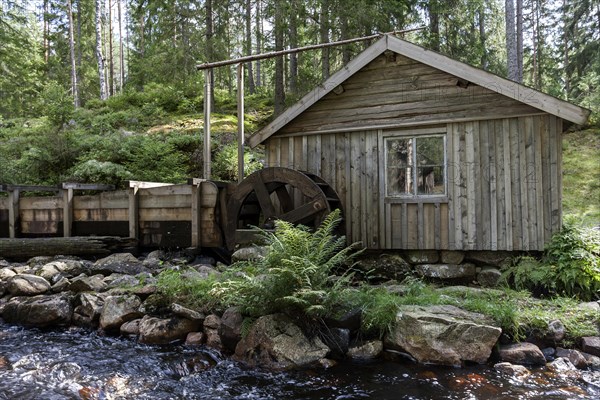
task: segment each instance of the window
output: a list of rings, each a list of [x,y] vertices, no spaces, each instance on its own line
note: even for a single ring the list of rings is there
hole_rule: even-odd
[[[391,197],[442,196],[446,195],[446,162],[445,135],[433,135],[435,136],[397,137],[389,137],[385,139],[386,192],[386,196]]]

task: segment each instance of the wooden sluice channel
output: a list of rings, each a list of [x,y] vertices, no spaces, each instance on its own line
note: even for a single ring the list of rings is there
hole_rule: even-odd
[[[221,229],[223,214],[221,205],[227,202],[228,184],[194,178],[183,184],[174,184],[134,181],[129,181],[129,189],[117,190],[111,185],[64,183],[58,186],[0,185],[0,191],[8,194],[0,194],[0,238],[33,238],[109,236],[135,239],[140,247],[180,248],[193,247],[221,247],[224,242]],[[38,192],[51,192],[49,196],[37,195]],[[27,196],[33,192],[37,196]]]

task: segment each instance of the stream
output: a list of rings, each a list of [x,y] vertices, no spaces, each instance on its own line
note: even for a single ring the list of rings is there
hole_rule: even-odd
[[[571,399],[600,398],[600,387],[582,380],[556,376],[543,369],[536,370],[524,380],[503,377],[490,366],[474,366],[461,369],[417,366],[410,363],[383,361],[364,364],[341,363],[333,368],[287,372],[273,372],[248,368],[227,359],[210,349],[180,345],[158,346],[141,345],[131,339],[102,336],[94,332],[78,329],[44,331],[6,325],[0,318],[0,399],[47,400],[70,399],[330,399]]]

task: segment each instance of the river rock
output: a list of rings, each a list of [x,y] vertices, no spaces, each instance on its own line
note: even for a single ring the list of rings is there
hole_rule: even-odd
[[[542,352],[539,347],[531,343],[525,342],[499,346],[498,352],[500,360],[516,364],[525,365],[545,365],[546,361]]]
[[[208,265],[196,265],[198,266],[194,266],[195,271],[199,273],[202,278],[202,279],[206,279],[212,276],[217,277],[221,275],[221,272],[220,272]]]
[[[600,337],[596,336],[593,336],[589,337],[583,337],[581,340],[581,348],[584,352],[600,357]]]
[[[411,273],[412,266],[399,254],[395,253],[385,253],[378,255],[366,255],[357,262],[354,267],[366,273],[370,281],[382,278],[387,280],[392,279],[400,279]]]
[[[477,275],[477,281],[481,286],[486,287],[497,287],[499,284],[502,277],[502,274],[498,268],[491,266],[484,266],[481,270]]]
[[[236,359],[252,366],[260,366],[275,369],[288,369],[310,365],[325,357],[329,350],[318,338],[311,339],[307,338],[298,326],[287,316],[283,314],[275,314],[261,317],[253,323],[247,335],[241,339],[236,348],[235,355]]]
[[[68,290],[69,284],[70,286],[70,280],[65,277],[61,277],[57,282],[52,285],[51,289],[53,293],[59,293]]]
[[[454,366],[460,366],[464,360],[479,363],[486,362],[501,333],[501,329],[492,325],[489,319],[480,314],[468,312],[453,306],[406,306],[401,308],[397,314],[395,326],[384,338],[384,346],[389,349],[402,351],[409,354],[421,363]]]
[[[584,369],[588,367],[588,363],[586,359],[580,351],[573,349],[565,349],[560,347],[556,349],[556,357],[568,359],[576,368],[580,369]]]
[[[509,252],[505,251],[469,251],[466,255],[466,260],[473,262],[479,265],[491,265],[497,267],[502,266],[504,262],[508,260],[514,255]]]
[[[166,259],[167,258],[166,253],[162,250],[155,250],[150,252],[142,262],[143,266],[151,270],[159,269],[163,266]]]
[[[101,292],[106,290],[107,286],[103,280],[104,276],[99,274],[87,277],[89,276],[79,276],[71,280],[71,284],[69,286],[69,290],[76,293],[83,292]]]
[[[139,310],[141,305],[141,301],[137,296],[131,295],[124,295],[122,296],[108,296],[105,301],[100,317],[100,327],[105,330],[110,330],[119,329],[122,324],[131,320],[141,317],[143,315]]]
[[[7,267],[3,267],[5,268],[0,269],[0,281],[6,281],[12,277],[16,275],[16,271],[15,273],[11,268]]]
[[[219,332],[219,330],[221,323],[221,318],[214,314],[209,314],[205,319],[203,323],[203,329],[205,334],[207,347],[210,347],[218,350],[222,350],[223,346]]]
[[[558,320],[553,320],[548,322],[546,331],[543,340],[552,344],[556,344],[564,339],[566,333],[566,329],[562,321]]]
[[[461,264],[463,261],[465,256],[464,252],[460,251],[455,251],[443,250],[445,251],[440,251],[439,256],[440,257],[439,262],[443,264]]]
[[[201,326],[200,322],[176,317],[165,319],[154,317],[144,316],[139,323],[139,342],[147,344],[167,344],[177,340],[183,340],[191,332],[197,331]]]
[[[404,256],[405,260],[412,264],[431,264],[439,262],[439,253],[435,250],[409,250],[404,252]]]
[[[582,352],[582,354],[586,360],[588,365],[591,369],[596,371],[600,371],[600,357],[593,355],[588,353]]]
[[[190,309],[176,303],[171,304],[171,310],[173,314],[182,318],[188,319],[193,321],[197,321],[201,323],[206,319],[204,314],[195,310]]]
[[[195,346],[200,345],[204,342],[205,336],[203,332],[190,332],[186,337],[185,344],[188,345]]]
[[[224,347],[231,351],[235,351],[236,346],[241,338],[242,327],[244,319],[243,315],[238,307],[229,307],[222,315],[219,327],[219,336]]]
[[[51,289],[50,283],[45,279],[36,275],[24,274],[16,275],[8,280],[7,288],[8,292],[15,296],[34,296],[46,293]]]
[[[360,329],[362,318],[362,309],[356,308],[345,313],[339,316],[332,316],[324,318],[325,324],[329,327],[336,328],[340,328],[347,329],[351,331],[356,331]]]
[[[270,248],[266,246],[252,246],[250,247],[243,247],[234,252],[231,257],[232,262],[243,261],[253,261],[262,259],[266,255]]]
[[[504,375],[521,378],[528,376],[531,372],[525,367],[521,365],[515,365],[508,362],[501,362],[494,365],[494,369],[495,369]]]
[[[466,263],[461,265],[449,264],[421,264],[415,266],[415,271],[420,275],[424,277],[440,279],[447,279],[470,278],[476,276],[476,269],[474,264]]]
[[[91,321],[95,321],[99,320],[101,314],[105,303],[105,299],[106,295],[103,295],[95,293],[81,293],[77,296],[76,300],[78,304],[76,307],[75,312],[81,315],[88,317]]]
[[[48,263],[53,261],[55,258],[51,256],[37,256],[29,259],[26,263],[26,265],[30,268],[38,268]]]
[[[122,324],[119,330],[121,335],[129,336],[137,336],[139,333],[140,329],[140,325],[141,319],[135,319],[130,321],[129,321]]]
[[[383,350],[383,342],[380,340],[373,340],[357,344],[349,348],[346,354],[348,358],[358,361],[362,361],[371,360],[379,357]]]
[[[99,273],[105,275],[109,275],[113,273],[116,273],[132,275],[136,275],[143,272],[150,272],[136,257],[129,253],[116,253],[96,261],[91,267],[91,273]]]
[[[56,295],[40,295],[33,297],[13,297],[5,306],[3,310],[2,316],[6,322],[20,324],[27,327],[40,327],[63,326],[70,324],[73,311],[70,297],[65,294],[58,294]]]
[[[62,261],[53,261],[49,263],[45,264],[38,270],[37,270],[36,274],[46,279],[51,282],[54,282],[61,278],[59,276],[69,277],[73,277],[81,274],[85,272],[84,264],[80,261],[76,260],[64,260]]]

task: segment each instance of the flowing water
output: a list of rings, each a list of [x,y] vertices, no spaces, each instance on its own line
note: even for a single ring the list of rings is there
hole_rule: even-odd
[[[365,364],[342,364],[326,370],[311,370],[288,372],[271,372],[246,368],[208,349],[174,345],[160,347],[141,345],[129,339],[102,336],[82,330],[46,331],[9,326],[0,321],[0,399],[46,400],[61,399],[330,399],[583,399],[600,398],[600,387],[580,379],[569,379],[538,370],[524,380],[503,378],[490,367],[480,366],[460,369],[420,367],[413,364],[394,362],[380,362]]]

